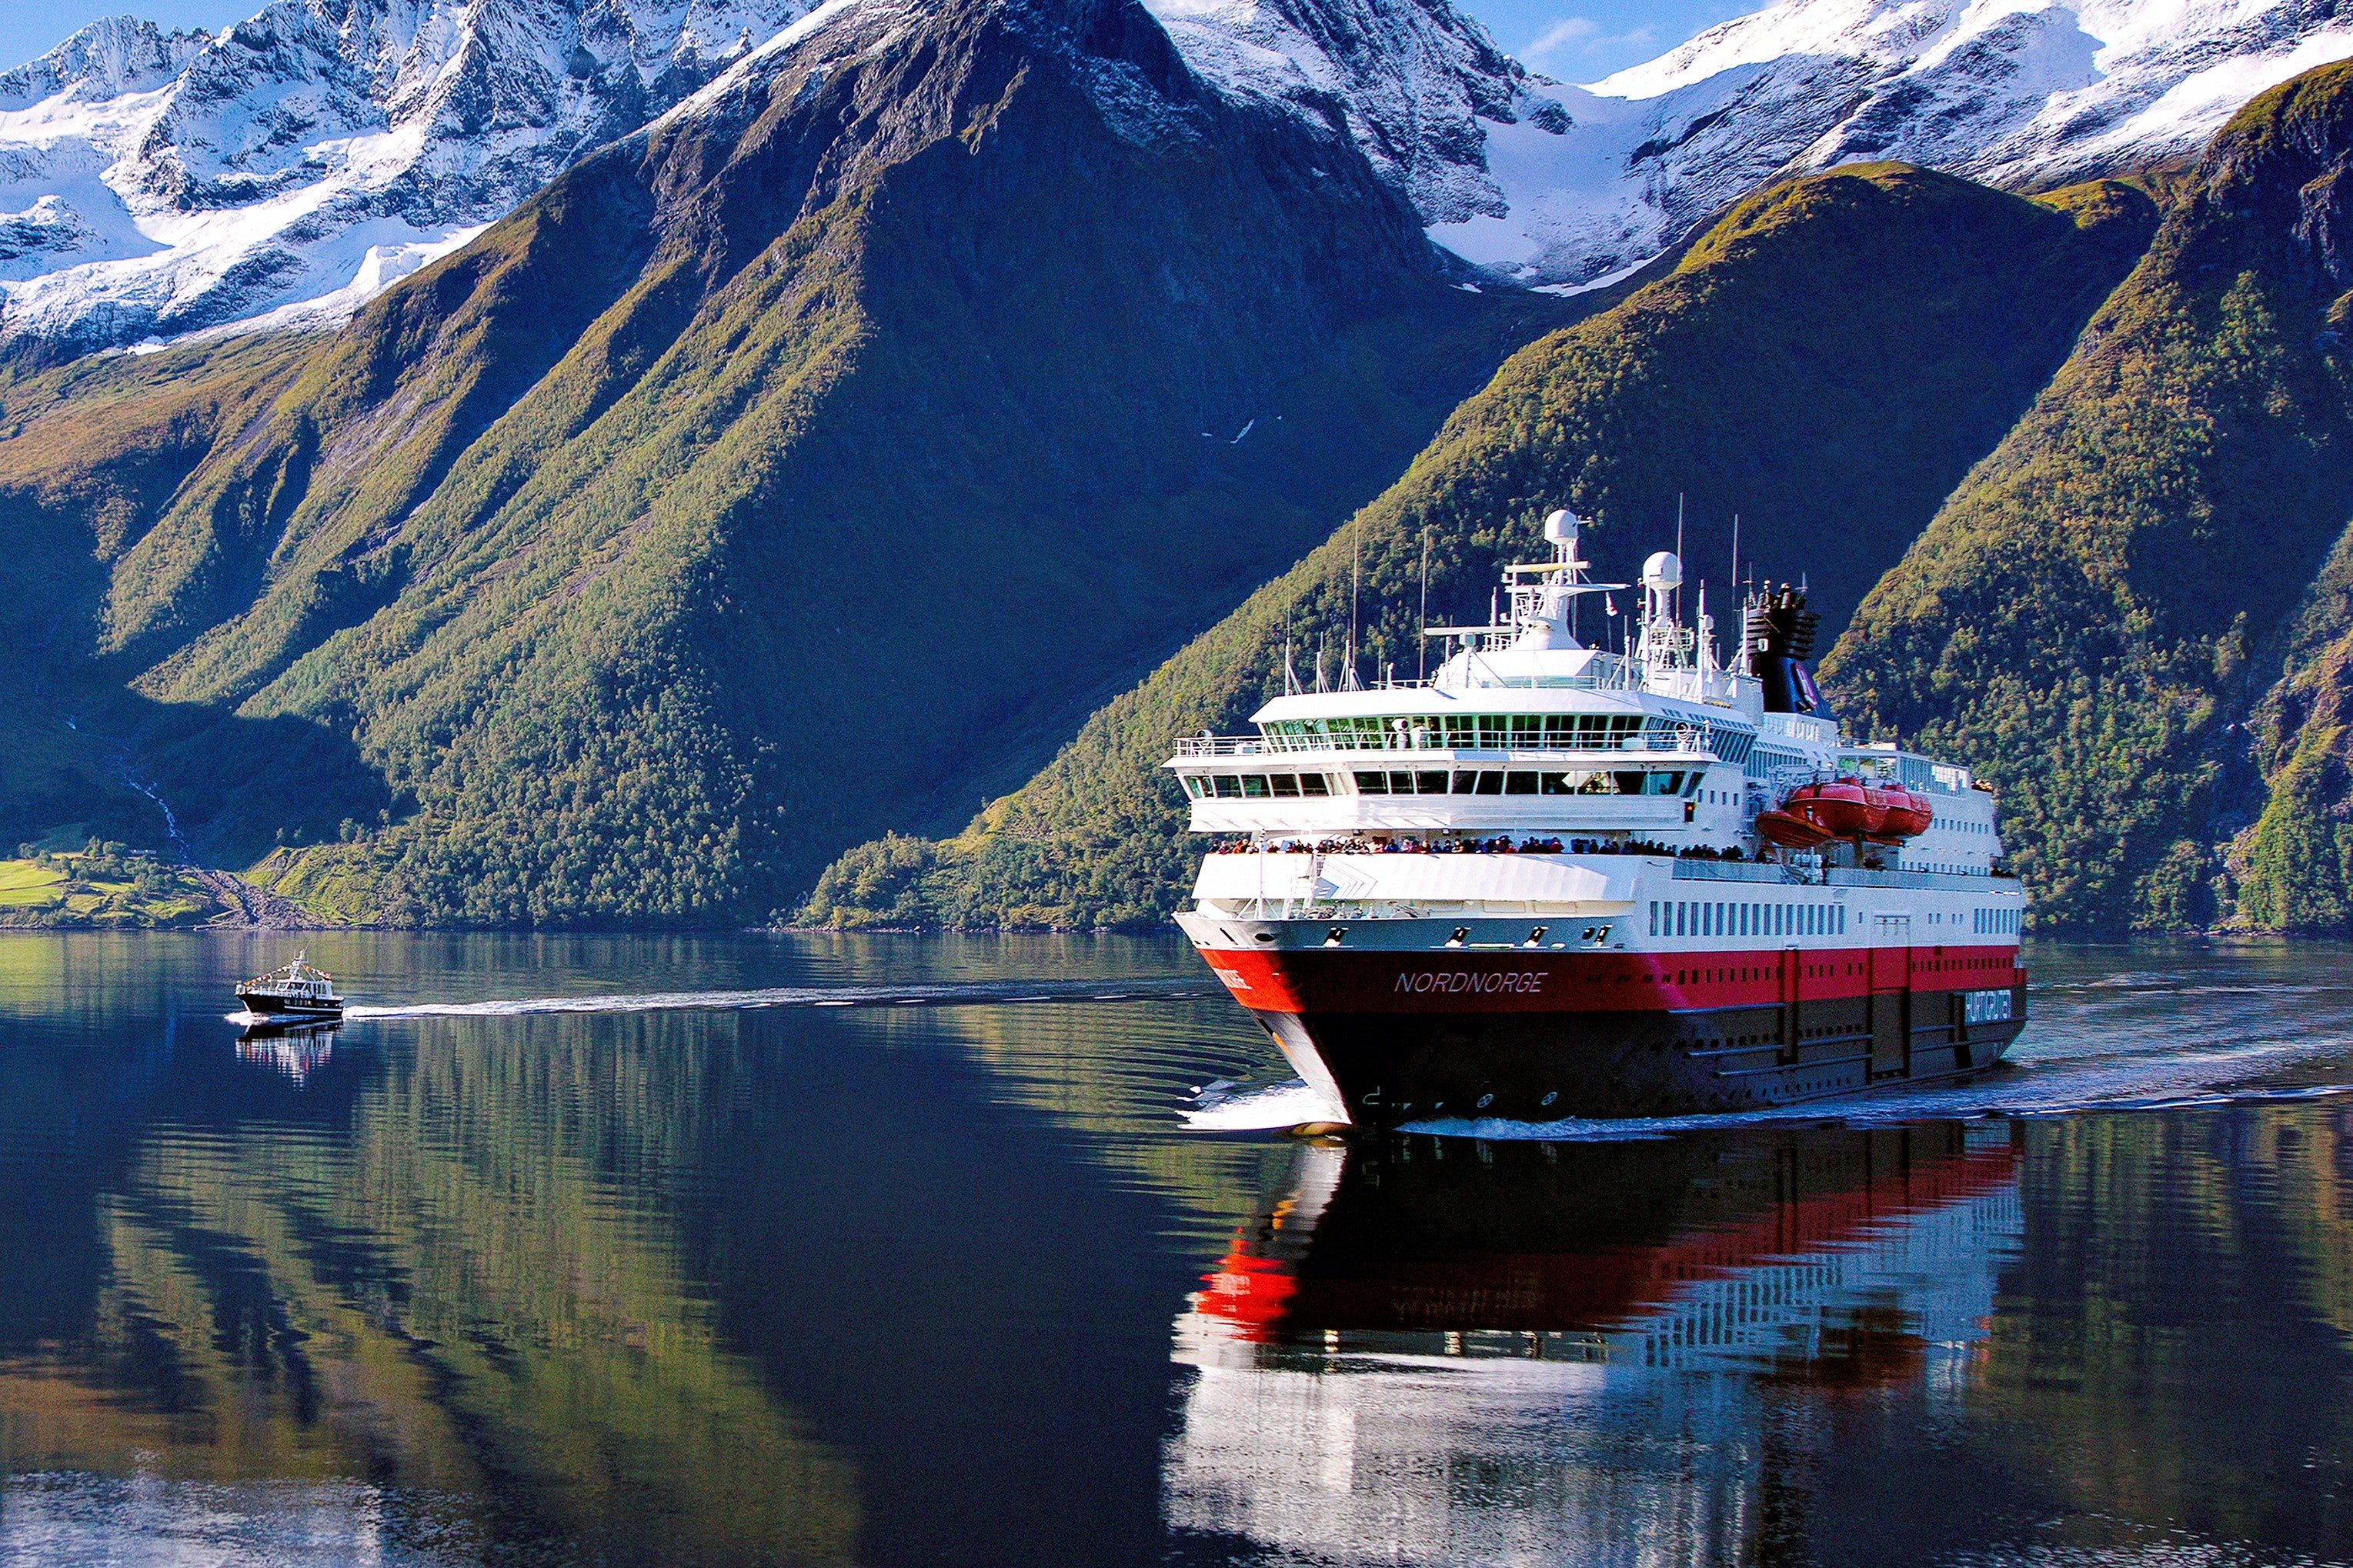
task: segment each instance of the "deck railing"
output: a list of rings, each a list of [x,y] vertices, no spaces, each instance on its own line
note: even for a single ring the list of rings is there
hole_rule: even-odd
[[[1669,753],[1714,753],[1707,738],[1695,730],[1685,735],[1641,732],[1603,738],[1576,737],[1514,736],[1500,745],[1448,745],[1433,735],[1419,746],[1410,744],[1410,737],[1339,735],[1193,736],[1179,738],[1176,755],[1180,759],[1303,754],[1416,752],[1434,756],[1493,756],[1523,752],[1604,754],[1629,752]]]

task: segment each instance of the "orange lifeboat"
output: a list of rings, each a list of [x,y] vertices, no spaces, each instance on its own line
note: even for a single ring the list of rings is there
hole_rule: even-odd
[[[1926,796],[1907,788],[1896,787],[1885,792],[1888,798],[1883,825],[1869,837],[1883,842],[1892,842],[1916,836],[1927,830],[1933,819],[1933,804]]]
[[[1767,841],[1782,847],[1802,849],[1814,847],[1828,841],[1831,836],[1810,818],[1784,811],[1769,810],[1759,813],[1755,821],[1756,831]]]
[[[1886,793],[1849,777],[1827,783],[1808,784],[1793,790],[1782,804],[1781,810],[1806,819],[1820,829],[1824,837],[1849,838],[1872,834],[1883,826],[1888,804]]]

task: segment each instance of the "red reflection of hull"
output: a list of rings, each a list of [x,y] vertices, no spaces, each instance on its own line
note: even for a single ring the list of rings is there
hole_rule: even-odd
[[[1568,1221],[1551,1237],[1505,1214],[1443,1216],[1440,1236],[1406,1223],[1369,1188],[1353,1192],[1345,1179],[1317,1226],[1321,1237],[1275,1230],[1237,1238],[1196,1305],[1237,1340],[1269,1344],[1324,1331],[1605,1331],[1659,1311],[1679,1288],[1863,1242],[1908,1218],[1985,1195],[2015,1180],[2017,1154],[2012,1144],[1968,1146],[1957,1129],[1924,1128],[1892,1133],[1841,1133],[1865,1167],[1884,1156],[1894,1168],[1848,1172],[1799,1156],[1786,1143],[1766,1149],[1769,1185],[1745,1212],[1724,1214],[1704,1205],[1651,1239],[1578,1238],[1585,1226]],[[1662,1178],[1706,1182],[1708,1164],[1663,1157],[1656,1163]],[[1915,1134],[1944,1142],[1925,1152],[1909,1146]]]

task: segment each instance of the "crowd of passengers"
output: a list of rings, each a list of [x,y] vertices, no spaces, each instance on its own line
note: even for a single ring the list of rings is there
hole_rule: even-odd
[[[1267,843],[1266,849],[1275,853],[1305,853],[1317,848],[1330,855],[1386,854],[1563,854],[1674,856],[1678,858],[1736,861],[1746,858],[1736,846],[1721,851],[1704,847],[1676,848],[1652,841],[1523,837],[1515,842],[1509,835],[1481,838],[1454,837],[1428,841],[1410,838],[1372,838],[1354,837],[1314,842],[1286,839]],[[1226,838],[1209,848],[1211,854],[1248,854],[1258,848],[1249,838]]]
[[[1525,837],[1514,842],[1508,835],[1483,838],[1451,838],[1426,842],[1409,838],[1372,838],[1354,837],[1315,842],[1287,839],[1268,842],[1265,848],[1271,853],[1307,853],[1319,847],[1326,855],[1394,854],[1525,854],[1636,855],[1667,857],[1683,859],[1742,862],[1750,859],[1736,846],[1719,850],[1704,846],[1676,847],[1648,840],[1600,840]],[[1249,838],[1223,838],[1208,849],[1208,854],[1250,854],[1257,849]],[[1883,859],[1876,853],[1865,855],[1861,864],[1865,870],[1885,869]],[[1754,857],[1758,863],[1774,863],[1778,858],[1768,848]],[[1990,874],[2006,877],[2013,874],[1997,863]]]

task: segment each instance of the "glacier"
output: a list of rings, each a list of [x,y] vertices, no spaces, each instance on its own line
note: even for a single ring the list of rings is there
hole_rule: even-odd
[[[1229,91],[1292,104],[1304,113],[1338,100],[1367,156],[1415,202],[1434,242],[1499,280],[1565,292],[1610,280],[1660,254],[1725,206],[1778,174],[1895,158],[2011,188],[2038,189],[2193,154],[2248,99],[2310,68],[2353,56],[2353,21],[2322,0],[1785,0],[1711,29],[1652,60],[1582,87],[1550,81],[1504,56],[1477,24],[1436,0],[1146,0],[1195,69]]]

